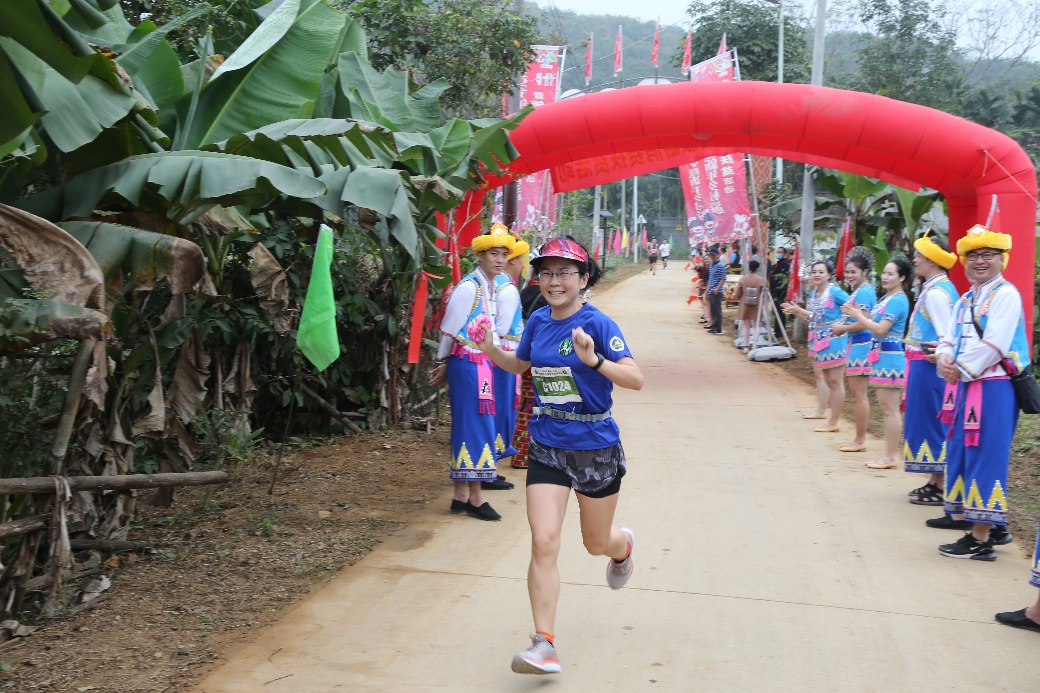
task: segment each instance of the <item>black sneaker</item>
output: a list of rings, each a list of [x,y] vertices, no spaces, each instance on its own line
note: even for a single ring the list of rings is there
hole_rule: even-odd
[[[1006,526],[995,526],[997,525],[991,527],[990,534],[990,542],[994,545],[1005,545],[1010,543],[1013,541],[1013,537]]]
[[[945,515],[939,518],[926,520],[926,525],[933,528],[944,529],[959,530],[966,531],[972,528],[973,523],[966,520],[955,520],[949,515]]]
[[[942,555],[953,558],[962,558],[985,561],[994,561],[997,557],[994,550],[992,541],[979,542],[970,532],[955,543],[938,546],[938,550]]]

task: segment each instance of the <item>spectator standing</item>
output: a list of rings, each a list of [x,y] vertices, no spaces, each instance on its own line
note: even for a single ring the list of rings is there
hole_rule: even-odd
[[[873,335],[868,360],[871,364],[870,385],[875,388],[875,394],[883,414],[885,450],[883,456],[874,461],[865,463],[867,467],[874,469],[893,469],[898,467],[901,459],[902,421],[900,406],[906,381],[906,361],[903,344],[903,338],[909,313],[909,300],[907,295],[913,272],[911,264],[905,257],[897,256],[887,263],[881,275],[881,285],[885,292],[868,314],[858,307],[848,304],[842,308],[843,313],[864,327]]]
[[[726,268],[719,259],[720,249],[716,244],[709,248],[708,253],[711,262],[708,273],[707,291],[710,308],[710,323],[707,327],[709,334],[722,334],[722,302],[726,276]]]
[[[1011,447],[1019,412],[1010,376],[1028,369],[1030,364],[1022,301],[1017,288],[1001,276],[1012,244],[1011,237],[976,224],[957,242],[957,253],[973,286],[955,304],[949,333],[941,336],[937,350],[937,371],[947,384],[943,407],[944,422],[951,425],[947,446],[944,517],[926,522],[929,526],[942,528],[969,525],[971,531],[955,543],[938,547],[943,556],[988,561],[997,559],[993,546],[1011,541],[1007,528],[1007,477]]]
[[[832,328],[845,322],[840,309],[849,301],[849,294],[832,283],[834,272],[830,260],[817,260],[811,265],[810,278],[812,292],[804,308],[792,302],[781,304],[785,313],[797,316],[809,326],[809,352],[813,356],[818,398],[816,411],[803,417],[807,419],[821,419],[827,416],[826,411],[830,410],[828,423],[814,428],[816,432],[828,433],[840,431],[839,419],[845,394],[844,385],[844,372],[847,355],[847,336],[836,334]]]
[[[496,277],[502,273],[515,242],[505,225],[495,224],[489,233],[475,237],[471,245],[478,258],[478,267],[458,283],[450,296],[441,325],[441,338],[437,356],[438,365],[432,374],[430,384],[435,387],[447,381],[452,414],[450,479],[454,482],[454,495],[450,509],[453,514],[464,513],[482,520],[494,521],[502,518],[483,498],[481,482],[497,480],[496,432],[493,362],[480,350],[476,338],[489,334],[494,343],[498,345]]]
[[[872,368],[869,358],[872,335],[866,328],[849,318],[847,324],[835,326],[835,334],[849,334],[849,348],[845,374],[854,404],[855,436],[852,442],[839,447],[840,452],[865,452],[867,448],[866,439],[870,407],[868,393],[869,378]],[[848,253],[845,268],[845,280],[851,291],[850,301],[861,310],[869,312],[877,303],[874,287],[867,281],[875,260],[871,252],[863,247],[856,247]]]
[[[758,333],[758,310],[765,284],[764,278],[757,273],[760,262],[754,259],[749,262],[749,273],[740,277],[736,290],[736,298],[739,305],[737,318],[741,323],[741,341],[743,351],[748,351],[751,347],[753,339],[757,341]],[[754,324],[755,330],[751,329]]]
[[[773,300],[777,306],[786,301],[787,292],[791,269],[791,263],[787,249],[779,246],[775,252],[776,259],[768,275],[769,290]],[[786,313],[780,313],[780,317],[774,325],[774,329],[777,340],[783,340],[782,325],[786,318]]]
[[[947,429],[939,419],[944,393],[944,381],[937,374],[935,351],[939,337],[950,333],[953,306],[960,296],[945,272],[956,263],[957,256],[950,252],[945,239],[927,235],[915,241],[914,267],[921,284],[917,301],[909,322],[906,339],[907,379],[904,430],[904,467],[906,472],[931,475],[927,482],[909,493],[909,502],[922,505],[942,505],[946,451]]]

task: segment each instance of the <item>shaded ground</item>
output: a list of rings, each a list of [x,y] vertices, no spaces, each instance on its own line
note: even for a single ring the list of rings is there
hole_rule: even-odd
[[[88,577],[68,586],[69,605],[64,616],[42,624],[31,636],[0,643],[0,688],[34,691],[168,691],[186,688],[231,645],[248,638],[253,628],[278,619],[283,609],[358,560],[385,537],[411,521],[418,510],[449,493],[446,478],[449,426],[445,423],[430,432],[396,431],[335,440],[285,455],[273,496],[267,494],[273,470],[273,453],[264,450],[232,473],[233,481],[228,487],[179,492],[173,507],[161,509],[142,503],[129,539],[149,542],[154,548],[146,552],[101,555],[102,570],[113,586],[85,608],[72,604]],[[597,293],[647,269],[641,262],[612,268],[596,287]]]

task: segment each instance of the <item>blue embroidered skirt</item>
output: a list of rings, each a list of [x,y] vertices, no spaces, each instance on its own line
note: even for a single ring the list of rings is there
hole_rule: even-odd
[[[453,355],[449,358],[447,376],[452,420],[450,445],[452,458],[450,476],[452,481],[467,482],[493,480],[497,479],[497,456],[495,452],[496,418],[494,414],[481,414],[478,387],[477,364],[468,358]]]
[[[936,365],[922,359],[908,359],[904,431],[904,455],[905,471],[915,473],[943,473],[946,466],[946,439],[948,428],[939,419],[946,382],[937,375]]]

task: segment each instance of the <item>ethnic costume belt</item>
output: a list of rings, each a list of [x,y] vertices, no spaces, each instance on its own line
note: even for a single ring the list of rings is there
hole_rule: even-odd
[[[536,406],[532,408],[532,415],[537,416],[547,416],[554,419],[561,420],[570,420],[589,423],[602,421],[611,418],[612,414],[611,410],[597,414],[580,414],[547,407],[540,407]]]

